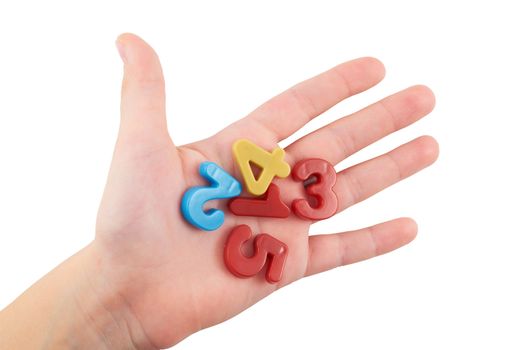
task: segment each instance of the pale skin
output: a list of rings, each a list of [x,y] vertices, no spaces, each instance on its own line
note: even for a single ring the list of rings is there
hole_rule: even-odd
[[[207,185],[198,174],[198,165],[205,160],[215,162],[240,180],[240,174],[230,150],[234,141],[243,137],[270,151],[282,140],[334,105],[377,84],[384,76],[384,67],[377,59],[362,58],[346,62],[295,86],[270,100],[242,119],[207,139],[177,147],[168,135],[165,108],[164,80],[158,56],[143,40],[133,34],[123,34],[117,40],[117,46],[124,63],[120,129],[108,178],[97,219],[95,239],[89,245],[42,278],[0,313],[0,349],[156,349],[170,347],[195,332],[227,320],[276,290],[301,278],[386,253],[413,241],[418,228],[411,218],[400,218],[359,230],[321,235],[307,235],[312,223],[292,215],[286,219],[237,217],[227,212],[226,201],[212,201],[210,205],[226,211],[226,220],[221,228],[212,232],[200,231],[186,222],[180,212],[180,198],[190,186]],[[295,141],[285,149],[287,162],[291,165],[304,158],[323,158],[335,165],[357,151],[393,132],[411,124],[428,114],[434,107],[434,95],[426,86],[412,86],[342,118]],[[339,198],[339,212],[432,164],[438,156],[438,145],[431,136],[421,136],[387,153],[339,172],[334,190]],[[243,279],[232,276],[223,263],[223,246],[230,231],[238,224],[249,224],[254,234],[267,232],[288,245],[289,253],[282,279],[277,285],[266,282],[262,272],[251,278]],[[275,180],[286,203],[304,196],[302,185],[289,178]]]

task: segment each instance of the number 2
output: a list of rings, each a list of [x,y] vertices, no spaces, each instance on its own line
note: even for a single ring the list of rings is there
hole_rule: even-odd
[[[313,220],[320,220],[328,218],[332,216],[336,213],[338,205],[338,200],[336,195],[333,191],[333,187],[336,182],[336,173],[333,166],[327,161],[320,159],[311,158],[305,159],[297,163],[294,167],[292,173],[293,178],[298,181],[306,181],[315,175],[316,181],[305,186],[305,190],[307,194],[315,198],[317,202],[313,208],[306,199],[297,199],[292,202],[292,209],[296,215],[304,219]]]
[[[267,234],[258,234],[254,240],[254,255],[251,257],[247,257],[242,253],[241,249],[244,243],[250,239],[252,235],[251,229],[246,225],[239,225],[233,229],[229,236],[224,249],[224,260],[227,267],[235,276],[243,278],[251,277],[261,271],[269,257],[270,262],[266,274],[266,280],[270,283],[275,283],[279,282],[282,276],[288,253],[288,249],[287,245],[271,236]]]
[[[206,202],[213,199],[222,199],[235,197],[241,194],[241,184],[218,165],[212,162],[202,162],[199,169],[200,175],[206,179],[211,183],[210,187],[201,186],[193,187],[186,191],[182,199],[181,206],[181,210],[185,219],[193,225],[203,230],[211,231],[220,227],[224,221],[224,213],[218,209],[210,209],[204,212],[203,207]]]

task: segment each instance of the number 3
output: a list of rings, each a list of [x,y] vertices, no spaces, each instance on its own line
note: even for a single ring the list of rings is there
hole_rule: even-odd
[[[327,161],[320,159],[311,158],[302,160],[295,165],[292,171],[293,178],[298,181],[305,181],[314,175],[316,178],[316,182],[305,186],[305,190],[307,194],[314,197],[317,201],[316,206],[312,207],[306,199],[297,199],[293,201],[292,208],[295,214],[303,219],[314,220],[320,220],[328,218],[332,216],[336,213],[338,205],[338,200],[336,195],[333,191],[333,187],[336,182],[336,173],[332,165]]]
[[[222,199],[235,197],[241,194],[241,184],[218,165],[212,162],[202,162],[199,169],[200,175],[206,179],[211,183],[210,187],[201,186],[193,187],[186,191],[182,199],[181,206],[181,210],[186,220],[193,225],[201,229],[211,231],[220,227],[224,221],[224,214],[221,210],[215,209],[210,209],[206,212],[203,211],[203,207],[206,202],[213,199]]]

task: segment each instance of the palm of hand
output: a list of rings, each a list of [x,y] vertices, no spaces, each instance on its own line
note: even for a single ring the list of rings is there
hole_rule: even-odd
[[[239,217],[227,214],[227,201],[210,201],[211,205],[224,211],[227,217],[221,228],[212,232],[199,231],[183,219],[179,208],[182,195],[190,186],[207,185],[198,173],[199,163],[212,160],[240,180],[240,175],[231,154],[231,143],[240,138],[246,138],[268,150],[273,149],[279,141],[334,104],[377,83],[383,77],[383,66],[372,58],[348,62],[299,85],[275,98],[245,118],[210,138],[190,145],[175,147],[167,132],[165,121],[163,76],[156,55],[144,42],[130,34],[119,38],[118,46],[125,62],[121,128],[108,181],[98,215],[96,240],[107,279],[126,301],[151,343],[158,347],[170,346],[191,333],[230,318],[280,287],[308,275],[367,258],[392,250],[411,241],[417,230],[411,219],[399,219],[361,230],[333,235],[307,236],[311,222],[292,216],[286,219]],[[286,160],[291,166],[302,158],[319,157],[335,164],[355,151],[384,136],[419,119],[432,110],[434,99],[425,87],[414,87],[389,97],[351,116],[346,117],[299,140],[286,148]],[[340,211],[434,162],[438,147],[432,138],[422,137],[379,157],[340,172],[335,188],[339,201]],[[254,234],[269,233],[289,246],[289,253],[282,280],[276,285],[267,283],[261,274],[249,279],[237,279],[226,268],[223,261],[223,247],[228,234],[235,226],[249,224]],[[288,178],[273,181],[280,186],[282,199],[289,205],[294,198],[303,198],[303,185]]]

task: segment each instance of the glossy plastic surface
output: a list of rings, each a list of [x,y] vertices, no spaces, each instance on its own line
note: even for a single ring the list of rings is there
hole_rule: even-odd
[[[255,275],[264,268],[269,256],[269,262],[266,274],[266,280],[270,283],[276,283],[281,280],[288,253],[288,249],[287,245],[273,237],[265,233],[257,235],[254,240],[254,255],[251,257],[246,257],[241,251],[243,244],[249,240],[252,236],[251,229],[246,225],[239,225],[232,230],[225,245],[224,254],[224,259],[226,266],[235,276],[243,278],[251,277]]]
[[[287,177],[290,173],[290,166],[283,160],[285,153],[281,148],[277,147],[270,153],[249,141],[243,139],[236,141],[233,145],[233,153],[242,175],[248,192],[254,195],[260,195],[264,194],[275,176],[282,178]],[[251,168],[251,162],[261,168],[260,176],[256,179]]]
[[[317,203],[313,206],[305,199],[295,199],[292,204],[292,209],[295,214],[303,219],[312,220],[320,220],[328,218],[332,216],[336,213],[338,206],[338,199],[332,188],[336,182],[336,173],[334,167],[328,162],[322,159],[311,158],[299,161],[294,167],[292,171],[293,178],[297,181],[306,181],[315,176],[315,182],[311,182],[305,186],[306,193],[316,199]]]
[[[203,207],[206,202],[210,200],[231,198],[240,195],[242,187],[240,183],[228,173],[215,163],[211,162],[204,162],[200,164],[199,171],[200,175],[210,182],[211,186],[208,187],[204,186],[193,187],[186,191],[182,199],[181,206],[181,210],[184,217],[191,224],[203,230],[211,231],[219,228],[224,223],[224,213],[218,209],[210,209],[204,212]]]
[[[268,189],[263,198],[236,198],[230,201],[229,206],[230,211],[234,214],[240,216],[270,217],[279,218],[285,218],[289,216],[290,210],[286,204],[281,200],[279,187],[273,183],[271,183],[268,188]]]

